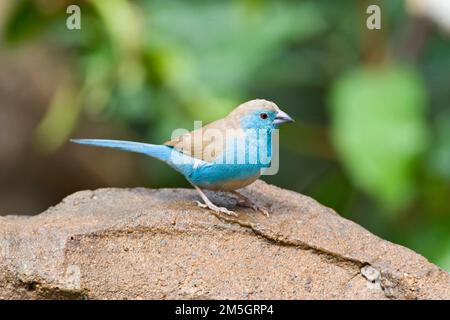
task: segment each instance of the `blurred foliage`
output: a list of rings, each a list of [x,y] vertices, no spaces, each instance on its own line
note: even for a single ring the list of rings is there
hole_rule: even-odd
[[[382,7],[382,31],[369,31],[365,27],[367,1],[284,1],[249,0],[245,1],[130,1],[124,0],[56,1],[22,0],[16,2],[8,17],[2,36],[8,50],[18,50],[33,41],[57,49],[62,57],[70,60],[70,77],[61,82],[46,115],[36,131],[36,143],[43,150],[52,151],[62,146],[83,121],[120,123],[141,140],[156,143],[167,141],[174,128],[192,128],[193,120],[210,121],[224,115],[240,102],[258,97],[273,100],[297,120],[296,125],[284,128],[281,133],[281,167],[278,175],[263,178],[269,182],[308,194],[379,235],[417,250],[434,262],[450,270],[450,40],[429,22],[407,16],[403,1],[374,1]],[[150,186],[187,185],[177,174],[155,161],[144,159],[138,163]],[[82,14],[82,30],[66,30],[66,6],[78,3]],[[420,42],[418,34],[425,34]]]
[[[425,90],[419,76],[414,70],[394,69],[387,67],[381,67],[374,69],[363,69],[354,71],[337,81],[332,100],[332,126],[335,143],[352,178],[359,187],[375,197],[380,203],[386,205],[384,213],[390,213],[408,203],[412,198],[416,183],[414,176],[416,161],[426,147],[426,129],[423,115],[425,99]]]

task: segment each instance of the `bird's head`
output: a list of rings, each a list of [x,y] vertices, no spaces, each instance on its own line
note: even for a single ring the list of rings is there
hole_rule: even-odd
[[[230,113],[230,116],[238,121],[242,129],[276,129],[281,124],[295,121],[290,116],[281,110],[279,108],[275,103],[262,99],[256,99],[243,103]]]

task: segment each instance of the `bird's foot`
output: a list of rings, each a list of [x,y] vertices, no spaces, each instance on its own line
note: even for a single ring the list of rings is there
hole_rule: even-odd
[[[252,209],[257,212],[258,211],[265,215],[266,217],[270,217],[270,214],[268,209],[262,206],[253,205]]]
[[[215,205],[211,202],[201,203],[200,201],[196,201],[198,206],[202,208],[207,208],[217,213],[223,213],[228,215],[237,217],[239,215],[234,212],[235,211],[228,210],[228,209],[224,207],[220,207]]]
[[[262,213],[267,217],[269,217],[270,216],[269,211],[267,208],[258,205],[245,196],[233,190],[232,194],[236,196],[235,199],[237,200],[237,204],[240,206],[247,207],[252,209],[256,212],[258,212],[258,211]]]
[[[269,211],[268,209],[262,206],[259,206],[253,203],[251,203],[253,204],[246,206],[252,209],[256,212],[258,212],[258,211],[265,215],[267,217],[269,217],[270,216]]]
[[[198,206],[203,208],[207,208],[217,213],[223,213],[230,216],[234,216],[237,217],[238,215],[234,212],[226,208],[217,206],[209,200],[207,196],[205,194],[199,187],[194,184],[193,185],[196,190],[197,190],[201,197],[204,202],[205,203],[202,203],[198,201],[196,201]]]

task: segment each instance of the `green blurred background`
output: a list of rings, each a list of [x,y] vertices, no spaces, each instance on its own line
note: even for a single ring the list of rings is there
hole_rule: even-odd
[[[271,99],[298,121],[281,129],[281,165],[278,175],[262,177],[265,181],[309,195],[380,236],[413,249],[445,269],[450,270],[450,8],[448,0],[324,1],[166,1],[89,0],[84,1],[0,0],[0,214],[36,214],[57,203],[66,195],[82,189],[105,187],[189,187],[183,178],[164,164],[138,155],[80,147],[66,143],[70,137],[125,139],[158,143],[166,142],[175,128],[192,128],[194,120],[210,121],[225,115],[241,102],[256,98]],[[381,8],[382,30],[368,30],[366,26],[368,4],[378,4]],[[76,3],[81,9],[81,30],[68,30],[66,7]]]

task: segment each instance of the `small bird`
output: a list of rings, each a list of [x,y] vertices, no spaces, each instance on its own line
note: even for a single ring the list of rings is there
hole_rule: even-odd
[[[223,207],[219,207],[210,201],[202,189],[217,191],[229,192],[239,205],[251,208],[269,216],[268,209],[257,205],[236,190],[244,187],[252,183],[259,178],[263,170],[271,165],[272,151],[272,135],[275,129],[281,124],[294,121],[290,116],[278,108],[275,103],[262,99],[256,99],[241,104],[224,118],[215,121],[200,128],[179,136],[161,145],[157,145],[127,141],[96,139],[70,139],[74,143],[104,147],[139,153],[164,161],[184,176],[198,192],[204,203],[197,201],[199,207],[207,208],[217,213],[238,216],[235,212]]]

